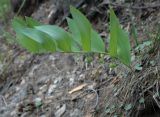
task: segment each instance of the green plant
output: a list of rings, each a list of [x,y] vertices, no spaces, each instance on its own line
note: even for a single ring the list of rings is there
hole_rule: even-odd
[[[9,0],[1,0],[0,3],[0,19],[4,21],[5,21],[6,16],[5,15],[8,10],[9,10],[10,6]]]
[[[31,18],[27,17],[26,17],[24,21],[22,18],[14,18],[12,22],[13,27],[16,32],[16,34],[17,40],[20,45],[25,48],[31,52],[37,53],[52,52],[58,51],[59,52],[91,52],[108,54],[105,50],[105,45],[102,39],[98,33],[92,28],[91,24],[85,16],[78,10],[73,7],[70,7],[72,18],[67,18],[68,26],[69,26],[69,30],[68,32],[61,28],[57,26],[53,25],[43,25],[36,21]],[[122,29],[116,16],[113,10],[111,8],[110,11],[110,40],[109,53],[111,57],[117,58],[121,60],[125,65],[129,66],[131,61],[129,38],[127,33]]]

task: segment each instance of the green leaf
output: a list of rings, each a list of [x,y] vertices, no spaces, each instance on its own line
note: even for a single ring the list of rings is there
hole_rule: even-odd
[[[30,28],[34,28],[34,26],[39,26],[41,24],[39,22],[30,17],[25,17],[27,26]]]
[[[95,32],[92,28],[91,33],[91,51],[94,52],[98,52],[102,53],[105,52],[105,46],[103,41],[96,31]],[[78,26],[76,24],[75,20],[68,18],[67,19],[67,23],[68,21],[69,28],[72,33],[72,37],[77,43],[77,47],[78,45],[79,49],[82,47],[81,39],[81,35],[79,29],[78,31]]]
[[[143,70],[142,69],[142,68],[141,64],[136,63],[138,64],[135,65],[135,69],[139,71]]]
[[[127,33],[123,30],[120,28],[119,27],[118,35],[119,39],[118,40],[117,50],[118,58],[123,62],[121,63],[125,63],[124,64],[129,66],[131,62],[131,54],[130,50],[131,50],[129,41],[129,37]]]
[[[20,30],[23,28],[27,27],[27,23],[26,25],[25,19],[24,21],[21,17],[14,17],[14,19],[12,21],[12,26],[16,32],[17,34],[19,31]]]
[[[18,41],[21,45],[27,49],[32,52],[38,53],[47,52],[55,52],[56,50],[56,46],[54,41],[50,39],[50,37],[44,33],[35,29],[29,28],[24,28],[23,30],[22,28],[18,34],[17,33]]]
[[[35,30],[36,29],[43,32],[47,34],[51,37],[52,37],[51,39],[55,41],[57,45],[57,50],[60,51],[67,52],[71,52],[71,42],[72,38],[71,37],[66,31],[61,28],[57,26],[46,25],[43,25],[39,26],[35,26]]]
[[[110,63],[109,66],[109,68],[113,68],[112,69],[118,66],[114,63]]]
[[[122,29],[119,23],[118,19],[115,14],[113,10],[114,9],[110,9],[110,38],[109,49],[109,53],[111,57],[116,57],[120,59],[122,63],[128,66],[130,65],[131,61],[131,55],[130,50],[131,50],[129,41],[129,37],[127,33]]]
[[[18,34],[17,36],[17,40],[20,45],[24,48],[31,52],[36,53],[40,52],[42,47],[41,44],[26,36],[22,34]]]
[[[117,18],[113,10],[114,9],[110,9],[110,36],[109,49],[109,53],[111,57],[117,57],[117,42],[118,34],[117,36],[118,32],[118,29],[119,23]]]
[[[72,38],[81,46],[82,46],[81,41],[81,36],[77,26],[76,25],[75,21],[73,19],[67,18],[67,22],[69,27],[69,31],[72,33]]]
[[[104,43],[102,39],[96,31],[92,30],[91,33],[91,50],[92,52],[96,52],[105,53],[105,47]]]
[[[92,28],[90,23],[86,17],[78,10],[71,6],[70,9],[70,11],[72,15],[74,21],[80,33],[82,46],[83,51],[91,51],[91,30]]]
[[[79,31],[76,25],[76,24],[73,19],[67,18],[68,25],[69,27],[69,31],[71,32],[72,40],[73,38],[72,44],[73,42],[72,46],[73,44],[72,50],[75,51],[81,51],[82,49],[81,36]]]

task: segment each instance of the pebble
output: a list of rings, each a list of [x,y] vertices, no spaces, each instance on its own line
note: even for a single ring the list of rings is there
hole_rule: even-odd
[[[48,93],[46,94],[51,95],[52,94],[54,90],[57,86],[58,85],[50,85],[49,90],[48,88]]]

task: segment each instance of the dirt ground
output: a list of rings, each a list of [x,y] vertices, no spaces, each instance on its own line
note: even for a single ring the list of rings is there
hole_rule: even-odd
[[[134,0],[130,1],[124,0],[121,1],[117,0],[115,2],[107,0],[100,0],[86,1],[82,0],[78,1],[74,0],[59,1],[49,0],[44,0],[42,3],[38,4],[32,12],[31,16],[36,19],[45,24],[55,24],[67,29],[65,18],[70,16],[68,9],[70,4],[72,4],[83,12],[89,19],[92,23],[93,27],[98,31],[103,38],[106,44],[106,48],[108,45],[108,31],[109,18],[108,14],[109,4],[113,7],[123,27],[130,32],[132,51],[132,69],[130,69],[118,61],[113,60],[108,55],[90,53],[86,54],[66,54],[58,53],[33,55],[22,48],[14,42],[10,43],[5,39],[9,36],[3,32],[0,32],[0,55],[0,117],[160,117],[160,99],[159,95],[160,63],[160,50],[158,37],[160,41],[160,29],[158,30],[160,26],[160,4],[159,0]],[[7,25],[0,21],[0,26],[2,27],[11,34],[13,39],[15,34],[12,29],[10,24],[12,16],[8,16]],[[137,49],[134,42],[131,28],[134,23],[138,33],[137,37],[141,46]],[[11,9],[7,14],[13,14]],[[21,15],[26,11],[23,8]],[[151,42],[150,44],[146,44],[143,42]],[[112,67],[115,63],[117,67]],[[28,8],[34,6],[30,5]]]

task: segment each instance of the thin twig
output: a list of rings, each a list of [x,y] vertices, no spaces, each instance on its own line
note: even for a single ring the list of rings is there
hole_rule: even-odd
[[[20,13],[22,9],[26,2],[26,0],[23,0],[23,2],[21,4],[20,9],[19,7],[17,14],[16,12],[16,16]]]

